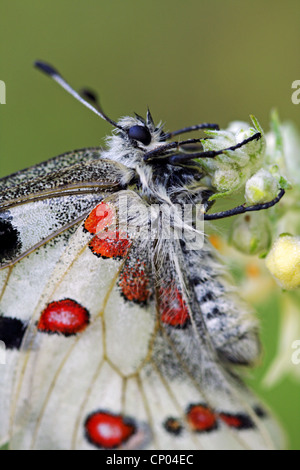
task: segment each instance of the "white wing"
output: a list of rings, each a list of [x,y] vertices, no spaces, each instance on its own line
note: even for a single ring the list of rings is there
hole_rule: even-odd
[[[13,351],[11,370],[2,380],[1,396],[4,400],[2,437],[8,427],[11,448],[30,449],[156,448],[161,449],[265,449],[279,446],[279,432],[277,426],[258,402],[235,375],[232,366],[233,362],[248,363],[257,353],[256,327],[247,310],[241,310],[235,299],[230,295],[208,248],[190,255],[176,242],[164,241],[161,260],[155,250],[155,243],[138,239],[124,240],[112,239],[119,214],[118,200],[121,192],[101,202],[84,223],[79,224],[62,244],[56,243],[53,257],[44,249],[54,265],[50,279],[44,278],[37,287],[32,277],[32,299],[31,320],[26,326],[21,352]],[[23,261],[22,276],[2,281],[3,291],[2,306],[6,296],[11,299],[10,289],[18,289],[22,282],[24,270],[34,253],[14,266],[11,277]],[[123,194],[137,215],[136,226],[143,226],[144,202],[133,192],[124,190]],[[20,305],[20,295],[15,305]]]

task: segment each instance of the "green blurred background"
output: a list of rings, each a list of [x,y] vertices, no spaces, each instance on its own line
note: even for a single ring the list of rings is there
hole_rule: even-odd
[[[155,119],[164,121],[169,130],[200,122],[217,122],[224,127],[231,120],[247,120],[250,112],[257,116],[264,128],[268,128],[270,109],[276,106],[282,120],[291,119],[300,127],[300,107],[291,103],[291,83],[300,77],[299,49],[300,39],[300,4],[298,0],[275,1],[193,0],[110,1],[98,0],[42,0],[1,0],[0,34],[1,80],[5,81],[7,89],[7,104],[1,106],[0,177],[68,150],[101,144],[105,135],[111,131],[110,125],[98,118],[69,96],[55,84],[32,67],[33,60],[42,59],[55,65],[76,89],[89,85],[99,92],[104,109],[112,119],[134,112],[144,114],[148,104]],[[263,340],[266,352],[263,365],[253,374],[255,387],[279,416],[287,431],[291,448],[300,450],[300,385],[288,378],[269,391],[261,389],[260,378],[274,354],[278,335],[278,302],[274,299],[260,308]]]

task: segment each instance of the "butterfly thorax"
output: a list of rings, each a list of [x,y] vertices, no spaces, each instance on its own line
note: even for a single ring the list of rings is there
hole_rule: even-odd
[[[132,170],[130,184],[147,202],[154,203],[166,203],[172,205],[179,202],[183,203],[187,201],[191,202],[191,195],[196,193],[198,202],[200,193],[206,189],[199,181],[203,176],[201,169],[197,164],[176,166],[169,164],[162,158],[156,158],[149,160],[145,160],[145,154],[164,146],[167,142],[161,123],[156,127],[148,113],[146,122],[142,117],[124,117],[118,123],[125,131],[116,129],[113,134],[107,138],[108,148],[102,153],[102,157],[111,160],[118,162]],[[136,127],[143,128],[149,133],[150,142],[146,144],[140,141],[134,139],[129,136],[128,130]]]

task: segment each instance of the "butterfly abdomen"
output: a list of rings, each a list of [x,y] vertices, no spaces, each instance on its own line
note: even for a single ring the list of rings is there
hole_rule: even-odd
[[[206,241],[203,248],[200,252],[192,251],[186,255],[189,263],[190,280],[204,321],[211,339],[219,356],[220,360],[234,364],[251,365],[256,361],[260,353],[260,347],[258,337],[258,326],[257,321],[249,305],[244,302],[237,293],[237,289],[234,288],[229,275],[224,273],[224,268],[218,258],[213,247]],[[197,315],[194,320],[197,322]]]

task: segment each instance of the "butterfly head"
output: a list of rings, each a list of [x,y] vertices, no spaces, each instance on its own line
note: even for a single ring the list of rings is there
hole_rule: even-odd
[[[118,127],[115,128],[110,136],[106,138],[107,146],[107,150],[103,155],[104,157],[118,161],[130,168],[136,168],[137,166],[146,167],[151,167],[153,162],[147,162],[144,156],[166,143],[165,134],[162,129],[161,122],[156,126],[148,109],[145,119],[139,115],[122,117],[117,123]]]
[[[109,122],[113,124],[116,130],[116,135],[120,137],[124,141],[128,143],[128,147],[132,147],[147,151],[157,143],[165,140],[165,135],[162,130],[161,123],[156,127],[155,125],[149,109],[147,109],[146,120],[135,112],[135,117],[125,117],[121,119],[116,123],[109,119]],[[105,119],[108,120],[101,107],[96,94],[92,91],[88,89],[82,89],[80,95],[96,106],[97,110],[101,111]]]

